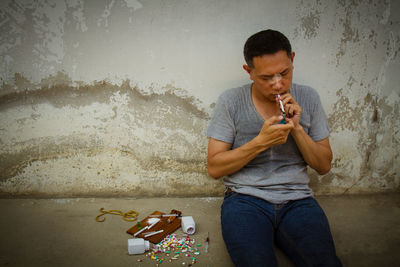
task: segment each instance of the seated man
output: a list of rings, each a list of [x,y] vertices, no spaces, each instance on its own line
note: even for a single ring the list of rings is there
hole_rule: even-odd
[[[208,152],[208,172],[213,178],[225,177],[226,194],[221,209],[222,234],[228,251],[232,260],[236,266],[276,266],[277,262],[274,250],[274,243],[291,259],[296,266],[341,266],[341,261],[337,257],[327,218],[315,199],[309,185],[309,178],[306,170],[308,165],[320,174],[326,174],[331,168],[332,153],[329,142],[329,129],[326,117],[317,92],[309,87],[292,83],[294,53],[288,40],[281,32],[266,30],[255,34],[248,39],[244,47],[244,55],[247,65],[243,66],[253,83],[225,91],[219,98],[207,131],[209,139]]]

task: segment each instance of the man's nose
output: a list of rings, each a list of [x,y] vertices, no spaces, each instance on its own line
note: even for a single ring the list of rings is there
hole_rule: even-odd
[[[283,86],[282,81],[282,77],[280,77],[274,76],[272,82],[272,87],[275,89],[281,89]]]
[[[282,76],[279,74],[277,74],[273,76],[271,80],[271,84],[274,84],[280,82],[282,80]]]

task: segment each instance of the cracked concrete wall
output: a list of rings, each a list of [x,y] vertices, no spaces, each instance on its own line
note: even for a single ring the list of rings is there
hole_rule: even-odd
[[[333,167],[330,173],[321,177],[311,170],[311,185],[317,194],[332,194],[399,191],[399,165],[400,41],[400,1],[378,0],[295,0],[274,1],[152,0],[87,0],[8,0],[0,2],[0,195],[77,196],[94,196],[218,195],[223,191],[222,181],[213,180],[206,173],[207,138],[203,135],[217,98],[223,90],[250,82],[243,68],[242,47],[248,36],[265,28],[279,29],[288,36],[296,53],[294,81],[312,86],[319,92],[331,125],[331,143],[334,154]]]

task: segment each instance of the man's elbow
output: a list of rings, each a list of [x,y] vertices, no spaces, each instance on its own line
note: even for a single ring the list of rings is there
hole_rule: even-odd
[[[208,170],[208,174],[215,179],[219,179],[219,178],[223,176],[219,174],[218,171],[217,171],[214,169],[210,167],[208,167],[207,170]]]
[[[218,179],[223,176],[217,166],[216,166],[211,158],[207,158],[207,169],[209,176],[210,176],[215,179]]]
[[[330,161],[329,163],[324,166],[323,166],[317,170],[317,171],[319,175],[323,175],[327,174],[330,170],[332,166]]]

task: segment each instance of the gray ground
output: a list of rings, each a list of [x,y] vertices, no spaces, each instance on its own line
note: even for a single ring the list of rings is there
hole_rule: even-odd
[[[197,257],[198,261],[194,266],[233,266],[228,255],[221,236],[219,221],[219,214],[222,198],[151,198],[141,199],[73,198],[71,199],[0,199],[1,218],[0,223],[0,265],[5,266],[156,266],[156,262],[144,256],[129,256],[127,252],[127,239],[131,237],[125,232],[134,224],[125,221],[119,216],[107,215],[104,223],[94,221],[100,207],[128,211],[132,209],[139,212],[139,221],[155,210],[168,212],[172,209],[180,210],[185,216],[190,215],[194,217],[197,230],[194,236],[196,243],[203,243],[199,251],[204,252],[204,241],[209,231],[210,237],[209,253],[203,253]],[[338,254],[345,266],[399,266],[400,258],[400,194],[318,197],[317,199],[326,212],[330,222]],[[281,252],[277,251],[280,266],[292,266],[290,262]],[[160,266],[182,266],[183,257],[171,263],[165,260]],[[182,237],[182,229],[175,232],[178,237]]]

